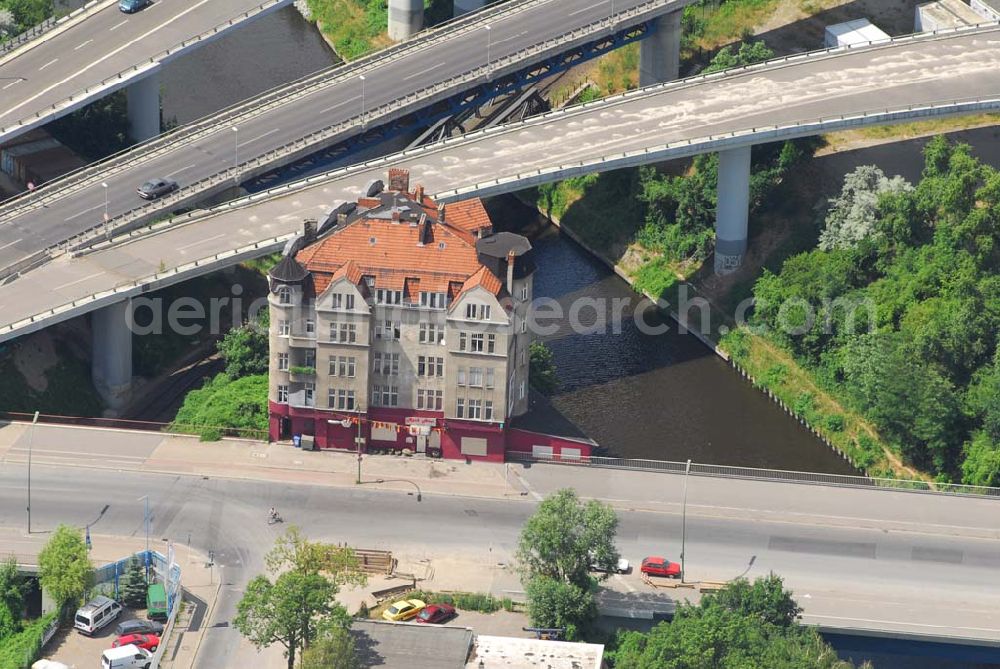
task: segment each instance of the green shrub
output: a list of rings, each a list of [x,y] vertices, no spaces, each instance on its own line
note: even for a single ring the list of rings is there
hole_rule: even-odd
[[[825,416],[824,425],[830,432],[842,432],[845,427],[845,419],[843,415],[839,414]]]
[[[472,611],[489,614],[501,610],[512,611],[514,607],[513,601],[508,598],[497,598],[489,594],[479,593],[440,593],[421,591],[417,590],[408,594],[406,598],[414,598],[419,599],[429,604],[449,604],[461,610]]]
[[[58,618],[58,612],[51,612],[25,626],[24,630],[0,642],[0,669],[27,669],[38,657],[43,636],[50,624]]]
[[[812,392],[802,391],[796,398],[793,404],[793,411],[798,415],[809,420],[816,410],[814,408],[815,398]]]

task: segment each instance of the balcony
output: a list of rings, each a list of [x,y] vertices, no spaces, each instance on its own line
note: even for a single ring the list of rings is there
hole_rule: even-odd
[[[309,366],[293,366],[289,368],[290,380],[293,382],[314,382],[316,375],[316,368]]]
[[[297,348],[316,348],[317,339],[315,333],[310,334],[293,334],[289,335],[289,346]]]

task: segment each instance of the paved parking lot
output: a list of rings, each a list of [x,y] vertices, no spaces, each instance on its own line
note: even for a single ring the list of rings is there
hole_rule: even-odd
[[[115,639],[115,629],[119,623],[136,618],[145,619],[145,610],[132,611],[126,608],[116,621],[100,630],[92,638],[84,635],[71,628],[61,629],[46,647],[42,655],[43,658],[57,661],[76,669],[88,669],[100,667],[100,659],[102,651],[110,647]]]

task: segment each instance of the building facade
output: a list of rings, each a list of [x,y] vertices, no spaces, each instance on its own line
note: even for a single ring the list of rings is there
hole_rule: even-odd
[[[472,200],[439,206],[417,186],[411,190],[407,171],[390,170],[388,187],[370,185],[367,196],[334,211],[321,227],[307,221],[303,234],[269,273],[270,346],[269,403],[271,440],[300,435],[313,437],[317,447],[380,452],[394,450],[456,458],[503,459],[510,420],[527,412],[530,333],[527,322],[535,267],[530,243],[524,237],[507,232],[495,233],[482,201]]]

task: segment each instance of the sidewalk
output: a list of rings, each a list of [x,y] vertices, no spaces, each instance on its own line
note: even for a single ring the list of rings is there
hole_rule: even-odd
[[[212,615],[221,581],[218,573],[206,567],[207,557],[185,545],[174,543],[175,559],[181,570],[184,610],[178,617],[160,666],[175,669],[189,669],[195,666],[194,662],[203,634]],[[92,534],[91,560],[96,567],[121,559],[145,548],[145,539],[141,537],[126,537]],[[21,564],[34,564],[40,551],[50,536],[48,532],[35,532],[30,535],[12,528],[0,528],[0,543],[6,555],[12,553]],[[43,656],[50,659],[77,660],[74,642],[78,640],[77,634],[60,634],[45,648]],[[150,544],[151,549],[164,553],[167,548],[159,541]]]

